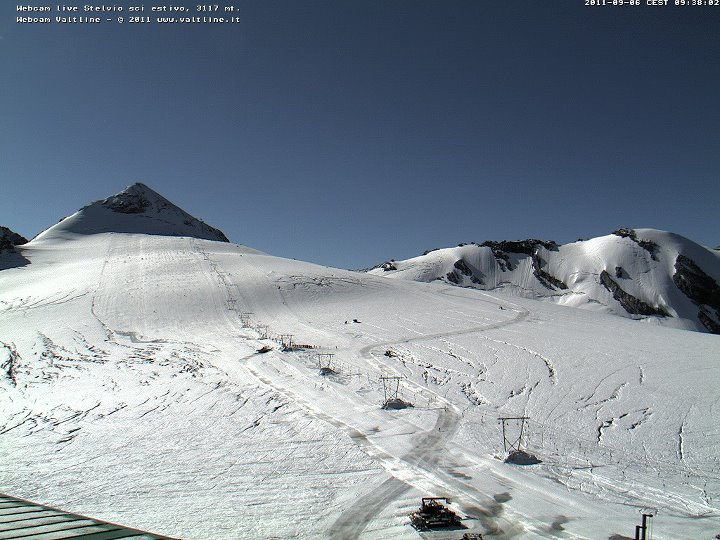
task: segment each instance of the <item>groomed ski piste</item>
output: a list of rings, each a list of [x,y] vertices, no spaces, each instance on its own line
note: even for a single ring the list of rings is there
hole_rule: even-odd
[[[141,215],[123,215],[121,221],[143,224],[134,232],[95,231],[104,213],[80,212],[17,249],[26,261],[0,273],[0,491],[16,497],[140,529],[185,539],[250,538],[460,538],[465,531],[416,532],[408,523],[422,496],[447,496],[469,530],[490,538],[632,538],[642,511],[652,512],[653,538],[713,538],[720,530],[720,487],[719,422],[720,338],[714,335],[645,324],[611,315],[445,284],[407,282],[271,256],[243,246],[188,236],[165,236],[169,230],[140,232],[151,220]],[[498,417],[528,417],[523,445],[543,462],[532,466],[507,465]],[[400,377],[399,397],[414,406],[396,410],[381,409],[385,397],[382,377]],[[333,373],[320,375],[317,354],[332,354]],[[290,336],[299,347],[283,351],[278,336]]]

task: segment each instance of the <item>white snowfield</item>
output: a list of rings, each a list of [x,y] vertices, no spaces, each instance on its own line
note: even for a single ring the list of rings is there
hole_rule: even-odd
[[[29,264],[0,271],[0,492],[132,527],[186,539],[325,538],[419,539],[408,518],[423,496],[448,496],[469,530],[422,533],[422,538],[459,539],[464,532],[479,532],[486,538],[632,539],[642,511],[653,511],[653,539],[710,539],[720,532],[720,392],[720,336],[649,325],[607,314],[444,284],[407,282],[274,257],[238,245],[189,237],[107,232],[80,235],[61,224],[19,249]],[[543,463],[529,466],[506,465],[498,417],[527,417],[523,443]],[[399,397],[415,406],[399,410],[381,410],[385,390],[380,376],[401,376]],[[292,334],[293,343],[317,347],[284,352],[272,337]],[[518,421],[507,421],[507,437],[517,438]],[[318,367],[331,367],[336,372],[322,376]],[[266,344],[274,349],[264,355],[255,352]]]

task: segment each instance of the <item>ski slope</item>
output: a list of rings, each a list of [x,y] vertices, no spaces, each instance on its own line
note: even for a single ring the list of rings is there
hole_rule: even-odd
[[[0,271],[0,486],[4,493],[133,527],[181,538],[420,538],[406,518],[424,496],[450,496],[466,527],[489,538],[631,538],[642,509],[656,510],[653,538],[710,538],[720,532],[718,398],[720,339],[712,335],[647,325],[605,314],[444,284],[407,282],[274,257],[243,246],[185,236],[67,230],[63,224],[18,249],[30,264]],[[544,463],[526,467],[505,464],[498,417],[529,416],[526,445]],[[383,376],[401,376],[400,397],[415,406],[400,410],[383,410]],[[314,348],[284,352],[272,338],[283,334]],[[331,353],[335,374],[319,375],[317,353]],[[424,538],[459,538],[463,532],[423,533]],[[266,354],[256,353],[264,344],[274,349]]]

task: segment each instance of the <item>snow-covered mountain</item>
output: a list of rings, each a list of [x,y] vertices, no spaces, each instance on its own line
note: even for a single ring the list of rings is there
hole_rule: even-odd
[[[119,193],[106,199],[94,202],[39,234],[34,240],[43,240],[61,238],[66,238],[70,235],[77,234],[85,235],[105,232],[128,233],[137,233],[170,236],[184,236],[217,241],[229,242],[226,236],[219,230],[190,215],[142,183],[135,183]]]
[[[709,538],[720,531],[720,460],[717,429],[720,338],[709,334],[641,324],[599,311],[575,309],[495,291],[391,279],[270,256],[247,247],[199,238],[178,227],[181,214],[142,188],[144,204],[121,201],[120,207],[144,212],[116,213],[114,197],[88,207],[14,251],[26,262],[0,272],[0,492],[105,520],[184,539],[331,538],[420,539],[407,518],[425,496],[448,496],[467,527],[487,539],[574,538],[632,538],[642,510],[653,509],[653,538]],[[505,463],[506,445],[520,443],[543,462],[525,467]],[[380,405],[395,394],[413,407],[386,411]],[[648,260],[638,256],[637,269],[623,258],[618,264],[637,277]],[[462,530],[424,534],[423,538],[458,539]],[[540,265],[551,276],[569,281],[558,266]],[[524,262],[506,250],[513,273]],[[707,264],[693,252],[681,251],[706,271]],[[674,265],[661,249],[655,262]],[[653,306],[671,306],[662,298]]]
[[[408,260],[386,262],[371,270],[371,274],[393,278],[426,282],[438,280],[457,285],[485,290],[501,290],[529,298],[551,300],[562,305],[597,310],[674,327],[720,333],[720,252],[699,245],[679,235],[652,229],[621,229],[607,236],[561,245],[551,241],[534,240],[473,243],[451,248],[434,250]]]

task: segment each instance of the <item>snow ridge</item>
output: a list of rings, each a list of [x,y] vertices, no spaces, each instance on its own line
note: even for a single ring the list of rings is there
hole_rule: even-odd
[[[607,236],[561,245],[551,241],[529,240],[461,244],[457,247],[427,251],[422,256],[402,261],[389,261],[375,267],[369,273],[390,278],[427,282],[438,280],[460,286],[486,290],[501,290],[514,295],[551,301],[559,304],[605,312],[629,318],[644,320],[665,326],[720,334],[720,254],[679,235],[652,229],[630,229],[622,228]]]

